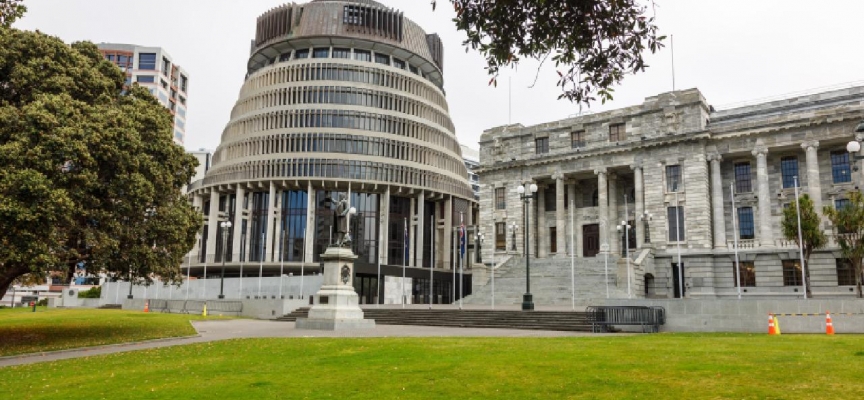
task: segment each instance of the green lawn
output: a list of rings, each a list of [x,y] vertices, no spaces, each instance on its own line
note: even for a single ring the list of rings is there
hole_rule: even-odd
[[[657,334],[653,335],[564,338],[288,339],[250,339],[191,345],[0,369],[0,394],[13,394],[18,399],[221,399],[344,398],[468,399],[475,398],[694,399],[698,398],[773,399],[860,398],[864,388],[861,372],[864,361],[864,335],[788,335],[780,336],[729,334]]]
[[[188,321],[203,317],[173,314],[145,313],[138,311],[79,309],[48,309],[44,307],[37,307],[37,312],[33,313],[30,308],[0,309],[0,356],[120,343],[171,337],[188,336],[197,333]]]

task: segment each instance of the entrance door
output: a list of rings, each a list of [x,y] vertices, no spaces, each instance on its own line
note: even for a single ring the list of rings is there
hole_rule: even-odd
[[[550,227],[549,229],[550,247],[550,253],[555,254],[557,254],[558,250],[557,247],[557,231],[556,227]]]
[[[583,257],[595,257],[599,252],[599,224],[591,224],[589,225],[583,225]]]
[[[686,295],[686,288],[683,283],[684,266],[682,262],[679,275],[679,269],[677,263],[671,263],[672,270],[674,297],[677,298],[682,298],[685,293]]]

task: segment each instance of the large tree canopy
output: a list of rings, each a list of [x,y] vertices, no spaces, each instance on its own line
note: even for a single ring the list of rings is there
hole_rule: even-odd
[[[193,174],[197,161],[173,142],[172,116],[148,91],[140,87],[124,88],[125,76],[117,67],[104,59],[92,43],[65,44],[57,38],[40,33],[0,27],[0,297],[4,294],[12,280],[24,274],[43,276],[50,271],[71,271],[83,261],[90,272],[103,271],[112,275],[147,280],[154,274],[169,279],[180,279],[179,265],[192,245],[201,219],[180,191]]]
[[[652,53],[662,47],[663,36],[658,36],[653,17],[646,16],[647,7],[640,5],[638,0],[451,0],[457,15],[454,21],[458,30],[466,32],[467,38],[463,44],[468,48],[478,50],[486,59],[488,72],[492,77],[489,84],[495,84],[501,67],[516,65],[523,57],[544,61],[550,57],[557,70],[562,93],[559,97],[578,103],[588,104],[598,96],[604,102],[612,98],[613,86],[621,81],[625,74],[643,71],[646,65],[641,54],[648,48]],[[438,1],[432,0],[433,9]]]
[[[862,272],[862,259],[864,259],[864,196],[856,190],[848,193],[849,204],[839,209],[828,205],[823,208],[823,213],[835,228],[836,238],[844,256],[850,261],[854,270],[857,296],[860,298],[864,297],[862,290],[862,280],[864,276]]]

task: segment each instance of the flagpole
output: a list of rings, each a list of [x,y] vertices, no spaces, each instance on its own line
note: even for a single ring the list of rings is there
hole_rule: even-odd
[[[265,242],[265,233],[261,233],[261,249],[259,271],[258,298],[262,297],[261,296],[261,290],[263,274],[263,265],[265,246],[264,248]]]
[[[570,210],[570,222],[571,244],[570,248],[571,256],[571,287],[572,295],[571,306],[572,310],[575,310],[575,260],[574,227],[574,206],[575,204],[573,199],[571,199]]]
[[[797,226],[798,224],[799,255],[802,272],[802,284],[804,292],[803,293],[804,299],[807,299],[807,289],[805,268],[803,250],[803,238],[801,226],[800,204],[798,187],[798,183],[797,176],[793,177],[794,181],[796,202]]]
[[[435,211],[433,208],[433,215],[432,222],[430,250],[431,257],[430,264],[430,286],[429,309],[431,310],[434,303],[434,269],[436,260],[435,259],[435,250],[436,252],[435,243],[436,239],[435,234],[437,230],[437,221],[435,217]]]
[[[406,298],[404,289],[405,287],[406,272],[406,268],[407,258],[404,257],[407,252],[407,236],[407,218],[403,218],[403,240],[406,244],[403,247],[406,251],[403,251],[403,262],[402,271],[403,273],[401,285],[401,292],[400,294],[403,310],[405,307]]]
[[[464,224],[463,216],[463,212],[460,212],[460,231],[459,254],[459,308],[461,311],[462,307],[462,299],[464,296],[464,292],[463,283],[464,279],[463,264],[463,247],[466,241],[465,234],[466,234]]]
[[[283,299],[282,293],[283,289],[284,264],[284,216],[280,216],[280,244],[279,248],[280,254],[280,274],[279,299]]]
[[[451,261],[452,277],[451,300],[451,304],[454,304],[456,299],[456,256],[457,258],[456,250],[456,231],[455,227],[451,227],[452,237],[451,243],[452,253]]]
[[[245,230],[241,235],[240,252],[239,257],[240,255],[240,276],[239,283],[238,298],[242,299],[243,297],[242,291],[243,283],[243,272],[245,257],[246,255],[243,250],[245,249],[245,234],[246,236]]]
[[[736,280],[737,294],[739,301],[741,298],[741,288],[740,269],[740,265],[738,253],[738,237],[739,233],[737,225],[737,210],[735,205],[734,190],[734,182],[730,186],[732,208],[733,230],[733,245],[735,260],[735,274]]]
[[[380,308],[380,305],[383,300],[382,298],[380,289],[381,285],[381,263],[383,240],[382,234],[383,230],[381,229],[379,224],[378,234],[377,253],[377,258],[376,262],[377,266],[376,284],[376,308]]]

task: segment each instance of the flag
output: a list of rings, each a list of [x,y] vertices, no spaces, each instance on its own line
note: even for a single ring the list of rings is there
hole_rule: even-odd
[[[460,258],[464,258],[466,251],[466,233],[464,223],[460,226],[459,233],[459,238],[460,242],[459,247],[460,245]]]

